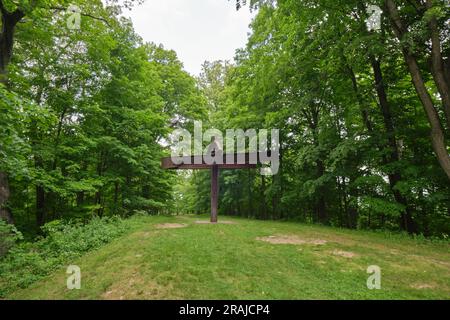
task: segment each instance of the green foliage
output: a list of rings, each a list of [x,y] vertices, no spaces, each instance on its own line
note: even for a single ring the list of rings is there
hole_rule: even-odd
[[[171,211],[173,174],[160,169],[160,158],[168,152],[161,142],[167,138],[175,119],[179,119],[178,127],[205,116],[205,101],[194,80],[183,68],[175,53],[150,43],[144,43],[134,31],[130,21],[119,17],[118,2],[109,1],[115,8],[104,6],[101,1],[80,1],[70,2],[80,7],[83,13],[80,31],[67,30],[65,10],[54,13],[46,6],[66,6],[66,1],[37,1],[36,7],[27,9],[25,14],[36,19],[25,19],[16,27],[15,44],[21,50],[15,50],[9,69],[9,89],[0,88],[0,170],[7,173],[11,192],[8,205],[17,225],[29,238],[40,232],[41,224],[57,219],[79,218],[86,220],[94,216],[127,215],[136,210],[154,214]],[[9,5],[24,9],[30,3],[26,1]]]
[[[0,259],[6,255],[11,248],[13,248],[18,241],[23,239],[22,233],[18,231],[15,226],[7,223],[2,219],[0,219]]]
[[[7,230],[3,222],[0,222],[1,247],[8,245],[11,251],[0,260],[0,297],[4,297],[6,294],[19,288],[25,288],[34,282],[42,278],[58,268],[63,266],[71,260],[89,251],[97,249],[123,234],[127,229],[127,223],[123,220],[117,217],[110,218],[94,218],[86,224],[56,220],[49,223],[42,227],[45,237],[33,243],[29,242],[23,242],[18,244],[11,248],[12,243],[20,239],[20,234],[11,227],[8,232],[10,234],[6,240],[2,237]]]
[[[248,4],[257,11],[246,47],[237,51],[234,64],[224,61],[205,62],[200,77],[194,78],[185,71],[175,52],[153,43],[146,43],[135,33],[131,21],[122,17],[121,10],[143,2],[139,0],[35,0],[2,0],[2,14],[20,12],[25,16],[15,28],[13,57],[1,70],[2,82],[8,74],[7,88],[0,84],[0,132],[1,214],[15,221],[15,227],[0,221],[0,298],[19,287],[26,287],[75,257],[108,243],[125,231],[125,223],[118,216],[176,213],[204,213],[209,211],[210,176],[207,171],[176,174],[160,169],[160,158],[168,154],[167,143],[173,128],[192,128],[194,120],[204,120],[204,126],[220,129],[280,129],[281,163],[279,174],[272,177],[260,176],[256,170],[222,171],[220,177],[220,213],[263,219],[288,219],[331,226],[389,231],[390,240],[406,232],[415,234],[416,240],[426,243],[423,237],[447,239],[450,233],[450,185],[435,157],[429,135],[430,124],[405,64],[405,49],[413,53],[438,115],[444,135],[448,138],[448,113],[430,61],[436,61],[435,50],[430,50],[432,24],[436,24],[440,51],[447,80],[450,42],[448,1],[433,1],[431,9],[416,2],[402,2],[398,9],[408,32],[399,40],[385,11],[379,31],[369,31],[366,26],[368,1],[304,0],[236,0],[237,9]],[[66,6],[78,5],[82,12],[81,30],[68,30]],[[0,38],[3,51],[6,28],[2,28]]]
[[[387,16],[383,15],[380,31],[371,32],[366,28],[367,6],[372,2],[323,0],[313,1],[280,0],[276,1],[248,1],[252,6],[257,5],[258,12],[251,26],[252,33],[245,48],[236,53],[236,66],[221,61],[205,63],[198,82],[210,106],[210,125],[223,130],[231,128],[279,128],[282,149],[280,173],[274,177],[261,177],[253,172],[221,172],[220,206],[221,213],[268,219],[291,219],[343,227],[366,229],[384,229],[443,237],[450,233],[450,184],[436,160],[429,137],[429,124],[405,63],[403,53]],[[443,32],[448,30],[445,20],[449,12],[443,8],[443,2],[436,1],[432,9],[420,11],[410,3],[402,3],[401,18],[411,24],[411,32],[404,40],[418,55],[419,63],[431,92],[438,92],[428,67],[430,59],[429,50],[423,45],[430,41],[427,23],[432,15],[437,17],[439,27]],[[185,193],[177,195],[184,212],[209,212],[208,192],[209,182],[207,174],[193,174],[177,188]],[[442,37],[443,55],[448,53],[449,37]],[[376,83],[375,70],[381,73],[382,84]],[[384,85],[384,95],[376,88]],[[388,105],[379,103],[384,96]],[[238,1],[240,7],[245,1]]]

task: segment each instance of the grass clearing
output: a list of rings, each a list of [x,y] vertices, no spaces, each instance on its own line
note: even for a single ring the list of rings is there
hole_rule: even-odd
[[[69,291],[66,287],[67,276],[63,268],[28,288],[14,292],[7,298],[14,299],[450,299],[450,244],[411,239],[404,237],[390,237],[383,234],[337,229],[293,223],[261,221],[225,217],[232,223],[220,224],[198,224],[199,216],[182,216],[178,217],[135,217],[126,234],[103,247],[74,260],[69,263],[80,266],[82,274],[82,289]],[[368,290],[366,284],[368,276],[366,270],[369,265],[379,265],[382,271],[382,290]],[[297,243],[273,243],[257,239],[296,239]],[[162,225],[185,225],[185,228],[157,228]],[[320,246],[313,242],[321,240]]]

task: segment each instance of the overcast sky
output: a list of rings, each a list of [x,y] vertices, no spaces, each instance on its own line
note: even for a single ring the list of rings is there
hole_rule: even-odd
[[[146,0],[144,4],[133,9],[131,13],[125,13],[125,15],[131,17],[136,31],[146,42],[162,43],[165,48],[175,50],[179,58],[184,64],[186,70],[196,76],[200,73],[201,65],[205,60],[232,60],[236,49],[245,46],[249,30],[248,26],[253,15],[247,7],[236,12],[234,0]]]

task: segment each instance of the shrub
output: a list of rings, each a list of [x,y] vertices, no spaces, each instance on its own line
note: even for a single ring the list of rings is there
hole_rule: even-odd
[[[98,248],[123,234],[128,227],[125,221],[117,217],[110,218],[95,218],[85,225],[75,222],[54,221],[45,225],[42,229],[45,236],[32,243],[24,242],[18,244],[10,249],[9,253],[0,261],[0,298],[4,297],[18,288],[25,288],[34,282],[49,274],[56,269],[69,262],[69,260],[80,256],[84,253]]]
[[[4,220],[0,219],[0,259],[6,255],[11,248],[15,245],[18,240],[22,240],[23,239],[22,235],[14,226],[7,223]]]

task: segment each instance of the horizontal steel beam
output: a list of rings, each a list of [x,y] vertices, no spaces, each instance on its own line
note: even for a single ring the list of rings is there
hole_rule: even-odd
[[[182,164],[176,164],[173,162],[171,157],[161,158],[161,165],[163,169],[169,169],[175,170],[180,169],[189,170],[202,169],[211,169],[212,165],[206,164],[203,156],[188,156],[182,158]],[[217,164],[219,169],[236,169],[257,168],[256,164],[251,163],[250,159],[257,159],[257,153],[247,153],[243,154],[234,154],[231,163],[227,162],[227,154],[224,154],[222,164]],[[245,163],[241,164],[237,163],[238,156],[245,159]]]

